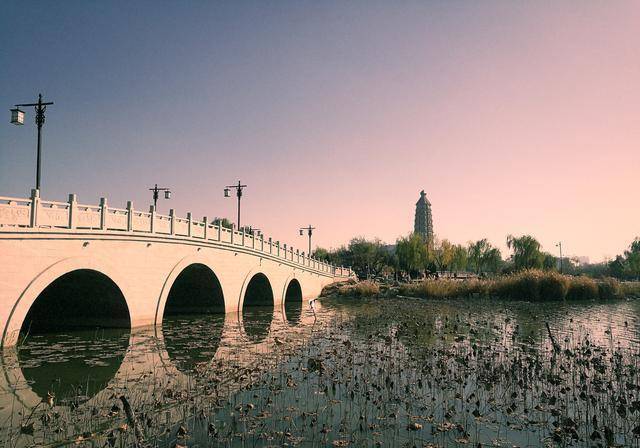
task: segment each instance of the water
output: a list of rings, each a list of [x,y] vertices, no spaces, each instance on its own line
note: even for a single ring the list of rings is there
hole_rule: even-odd
[[[468,300],[439,302],[401,298],[373,300],[324,299],[314,312],[305,305],[278,310],[256,308],[242,315],[180,316],[165,320],[161,328],[130,331],[115,330],[30,336],[20,348],[4,350],[0,371],[0,446],[129,446],[134,445],[167,447],[182,446],[495,446],[640,446],[640,356],[640,302],[549,304]],[[137,427],[126,417],[121,395],[132,405]]]

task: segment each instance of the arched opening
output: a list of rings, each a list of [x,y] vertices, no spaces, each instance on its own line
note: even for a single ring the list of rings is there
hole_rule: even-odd
[[[170,289],[165,306],[164,313],[164,317],[173,315],[190,314],[213,314],[225,312],[223,291],[220,283],[214,272],[208,267],[202,264],[196,263],[188,266],[178,275]]]
[[[18,361],[26,381],[34,392],[44,400],[49,393],[55,395],[55,403],[61,405],[77,405],[90,399],[104,389],[115,376],[121,365],[129,345],[130,330],[113,328],[98,330],[82,330],[64,333],[31,335],[18,349]]]
[[[274,299],[272,287],[267,277],[261,273],[257,273],[251,279],[247,285],[243,303],[242,315],[242,319],[245,332],[251,339],[258,340],[263,339],[268,334],[273,316],[273,311]]]
[[[97,271],[88,269],[78,269],[65,274],[56,279],[40,293],[29,310],[21,327],[22,337],[31,334],[46,333],[60,330],[90,328],[130,328],[131,324],[129,313],[125,298],[116,284],[107,276]]]
[[[300,321],[302,313],[303,298],[300,284],[297,279],[292,279],[289,283],[285,292],[284,305],[284,310],[286,318],[289,323],[297,323]]]

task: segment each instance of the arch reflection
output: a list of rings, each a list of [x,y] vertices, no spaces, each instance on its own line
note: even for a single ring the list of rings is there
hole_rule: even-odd
[[[164,344],[168,357],[178,370],[186,374],[191,374],[201,366],[206,364],[214,358],[222,340],[226,320],[224,314],[211,314],[206,315],[171,317],[164,317],[162,328],[162,336],[164,340]]]
[[[100,392],[116,375],[125,357],[129,343],[130,331],[123,329],[105,329],[96,331],[77,331],[61,334],[32,335],[17,350],[17,361],[25,380],[35,394],[41,399],[45,399],[48,393],[55,395],[57,403],[64,404],[71,401],[75,403],[87,401]]]

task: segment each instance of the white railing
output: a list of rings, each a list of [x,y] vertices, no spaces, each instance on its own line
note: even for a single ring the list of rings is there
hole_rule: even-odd
[[[141,233],[183,237],[214,242],[234,246],[240,246],[244,249],[284,260],[291,264],[303,266],[308,270],[324,272],[337,277],[350,277],[354,275],[351,269],[332,265],[316,259],[287,245],[260,235],[258,236],[208,223],[206,216],[200,221],[193,219],[191,213],[187,213],[187,218],[178,218],[172,208],[167,216],[157,214],[153,205],[148,212],[134,210],[131,200],[124,209],[109,207],[106,198],[101,198],[100,205],[79,205],[75,194],[70,194],[68,202],[45,201],[40,198],[37,190],[32,190],[31,198],[0,197],[0,232],[7,229],[24,228],[74,229]]]

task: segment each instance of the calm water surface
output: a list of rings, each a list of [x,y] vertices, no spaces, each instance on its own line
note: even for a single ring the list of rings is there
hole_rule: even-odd
[[[162,328],[137,331],[105,330],[29,336],[20,347],[3,351],[0,369],[0,446],[202,446],[537,446],[640,446],[640,366],[638,354],[640,331],[640,302],[548,304],[467,300],[439,302],[400,298],[364,301],[324,299],[314,312],[305,304],[278,310],[257,308],[241,314],[165,318]],[[126,416],[121,395],[132,405],[135,421]]]

